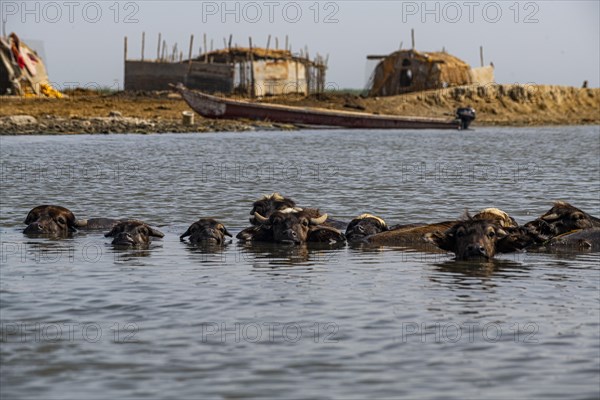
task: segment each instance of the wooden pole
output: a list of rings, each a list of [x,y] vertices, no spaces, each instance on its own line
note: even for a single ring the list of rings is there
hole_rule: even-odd
[[[192,34],[190,38],[189,52],[189,56],[188,65],[189,63],[188,70],[188,75],[191,71],[192,67],[192,63],[193,47],[194,35]]]
[[[211,39],[210,51],[212,52],[214,48],[213,47],[214,43],[214,39]]]
[[[481,67],[485,66],[484,65],[484,59],[483,50],[483,46],[480,46],[480,59]]]
[[[208,56],[207,37],[205,32],[203,35],[203,48],[205,49],[205,53],[204,62],[207,63],[208,61]]]
[[[298,63],[298,59],[294,60],[295,70],[295,81],[296,95],[299,91],[299,82],[298,78],[299,74]]]
[[[141,57],[141,61],[144,61],[145,45],[145,32],[142,32],[142,40]]]
[[[252,68],[254,67],[253,60],[254,62],[253,51],[252,39],[253,38],[249,37],[250,60],[250,77],[251,81],[250,94],[253,98],[256,96],[255,85],[254,69]]]
[[[189,62],[191,63],[192,60],[193,48],[194,35],[192,34],[190,38],[189,53]]]
[[[125,36],[124,39],[124,85],[128,84],[127,83],[127,42],[127,36]]]
[[[226,48],[227,46],[228,52],[228,61],[229,63],[233,63],[233,60],[231,55],[232,37],[232,33],[231,35],[230,33],[229,38]],[[240,72],[242,68],[242,67],[240,64]]]
[[[411,38],[412,46],[412,50],[415,50],[415,40],[414,29],[411,29]]]
[[[288,50],[288,43],[289,43],[288,39],[288,35],[286,35],[285,38],[285,50]],[[291,52],[291,49],[290,50]]]
[[[268,51],[270,46],[271,37],[271,33],[270,35],[269,33],[266,46],[266,50]]]
[[[157,55],[157,60],[161,59],[160,58],[161,39],[161,33],[158,34],[158,38]]]

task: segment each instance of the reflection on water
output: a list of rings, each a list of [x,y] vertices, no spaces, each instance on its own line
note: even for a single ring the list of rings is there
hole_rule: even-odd
[[[234,235],[245,227],[252,202],[260,195],[278,191],[295,199],[300,207],[318,207],[333,217],[347,221],[367,211],[385,218],[389,224],[435,222],[459,217],[465,208],[500,207],[524,224],[549,209],[553,199],[567,200],[593,215],[600,215],[599,155],[600,141],[596,127],[527,129],[484,128],[467,132],[406,131],[398,132],[322,131],[132,136],[1,137],[0,242],[0,395],[4,398],[80,398],[84,397],[141,398],[321,397],[342,398],[598,398],[599,253],[581,251],[529,252],[499,255],[494,260],[454,261],[454,256],[426,244],[409,247],[377,247],[355,244],[336,247],[232,243],[222,246],[193,246],[178,238],[199,217],[213,217],[223,222]],[[116,249],[101,232],[79,232],[66,239],[23,236],[23,220],[29,209],[41,204],[57,204],[70,208],[78,218],[104,217],[141,219],[166,234],[146,249]],[[44,145],[44,154],[63,155],[32,163],[28,156]]]

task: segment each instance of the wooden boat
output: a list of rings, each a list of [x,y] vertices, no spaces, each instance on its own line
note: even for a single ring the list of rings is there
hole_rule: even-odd
[[[457,119],[451,120],[428,118],[380,115],[356,112],[331,110],[315,108],[294,107],[281,105],[258,103],[228,99],[214,96],[186,88],[183,84],[178,84],[175,88],[191,108],[201,116],[209,118],[238,119],[238,118],[269,121],[283,123],[320,126],[371,129],[466,129],[473,118],[466,121],[457,114]]]

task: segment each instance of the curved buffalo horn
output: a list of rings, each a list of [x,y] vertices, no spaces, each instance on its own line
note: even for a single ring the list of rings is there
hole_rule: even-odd
[[[86,219],[80,219],[82,220],[77,220],[74,222],[74,226],[78,228],[88,227],[88,220]]]
[[[311,224],[316,225],[320,225],[324,223],[327,220],[328,216],[327,214],[324,214],[317,218],[311,218],[310,220]]]
[[[154,237],[158,237],[160,238],[164,237],[164,234],[156,229],[152,228],[153,227],[148,227],[149,235]]]
[[[553,221],[559,219],[559,215],[556,213],[551,213],[553,214],[546,215],[541,217],[542,220],[549,221]]]
[[[223,226],[223,234],[227,236],[232,237],[232,236],[228,230],[227,231],[226,227]]]
[[[267,222],[270,219],[268,218],[263,217],[260,213],[256,212],[254,214],[255,218],[258,222],[262,224]]]

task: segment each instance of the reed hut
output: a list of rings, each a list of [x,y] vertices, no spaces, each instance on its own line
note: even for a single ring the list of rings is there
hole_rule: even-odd
[[[386,56],[366,56],[372,60],[380,60],[373,73],[369,86],[369,96],[386,96],[418,91],[477,83],[483,84],[493,82],[493,66],[472,69],[470,65],[456,57],[445,52],[420,52],[412,49],[398,51]]]
[[[156,60],[145,59],[145,33],[142,33],[141,60],[128,59],[127,36],[124,40],[125,81],[125,90],[169,90],[172,83],[183,82],[187,87],[210,93],[219,92],[225,94],[237,93],[253,97],[259,97],[295,93],[305,95],[324,92],[325,74],[327,67],[327,59],[317,55],[311,60],[306,49],[298,54],[293,54],[288,46],[286,36],[286,50],[277,49],[269,49],[270,35],[266,48],[252,46],[252,39],[249,40],[249,47],[231,46],[232,35],[229,39],[229,45],[224,38],[224,49],[212,50],[211,40],[211,51],[200,51],[200,56],[192,57],[193,45],[193,34],[190,38],[189,55],[185,61],[182,52],[177,50],[177,43],[173,47],[172,53],[168,49],[166,43],[159,34]],[[207,40],[204,34],[204,49],[207,49]]]
[[[200,56],[197,60],[203,60],[210,63],[232,65],[234,69],[233,83],[233,90],[237,93],[247,94],[253,97],[272,96],[293,93],[306,95],[310,93],[321,93],[324,89],[326,65],[322,57],[318,56],[312,61],[307,55],[296,56],[289,50],[280,49],[233,47],[213,51]]]

